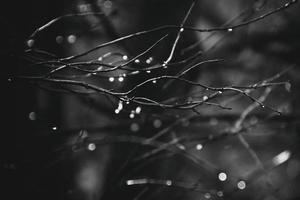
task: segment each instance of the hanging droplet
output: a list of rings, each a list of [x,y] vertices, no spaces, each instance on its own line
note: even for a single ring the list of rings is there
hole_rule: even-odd
[[[120,110],[119,109],[115,109],[115,114],[119,114],[120,112]]]
[[[246,182],[242,180],[238,182],[237,185],[238,189],[242,190],[246,188]]]
[[[160,128],[162,125],[162,121],[159,119],[155,119],[153,122],[153,126],[156,128]]]
[[[136,107],[135,113],[138,114],[140,114],[141,110],[141,107],[137,106],[139,107]]]
[[[199,151],[203,149],[203,145],[201,144],[197,144],[196,146],[196,150],[200,150]]]
[[[97,68],[97,71],[101,71],[103,68],[104,67],[100,66]]]
[[[34,46],[35,40],[31,39],[30,38],[27,42],[27,46],[30,48],[32,48]]]
[[[181,27],[180,32],[183,32],[184,30],[184,28],[182,28]]]
[[[95,143],[89,143],[87,147],[87,148],[89,151],[93,151],[97,148],[96,147]]]
[[[118,78],[118,80],[119,82],[123,82],[124,80],[124,76],[123,78],[122,76]]]
[[[122,59],[124,60],[128,60],[128,56],[127,55],[123,55]]]
[[[56,39],[55,39],[58,44],[61,44],[63,41],[63,37],[61,36],[56,36]]]
[[[114,77],[109,77],[109,82],[114,82]]]
[[[67,37],[67,41],[71,44],[75,43],[77,38],[75,35],[72,34]]]
[[[206,101],[208,98],[208,96],[203,96],[203,101]]]
[[[133,132],[137,132],[138,131],[140,127],[139,128],[139,124],[135,123],[132,123],[130,127],[130,130]]]
[[[222,91],[218,91],[219,95],[220,94],[224,93]]]
[[[149,70],[147,70],[146,73],[151,73],[151,71]]]
[[[137,58],[134,62],[137,64],[141,63],[140,62],[139,58],[138,60]]]
[[[103,59],[103,57],[101,55],[98,59],[98,61],[102,61]]]
[[[154,83],[154,84],[158,82],[155,80],[153,80],[152,83]]]
[[[232,32],[233,30],[234,29],[230,28],[229,27],[228,32]]]
[[[223,172],[220,172],[218,175],[218,179],[221,181],[226,181],[227,178],[227,174]]]
[[[164,69],[167,69],[167,64],[165,63],[163,63],[162,66]]]
[[[30,112],[28,116],[29,119],[33,121],[36,120],[36,113],[34,112]]]

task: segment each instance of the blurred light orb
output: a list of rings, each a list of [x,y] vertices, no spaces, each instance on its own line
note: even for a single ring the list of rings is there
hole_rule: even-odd
[[[153,122],[153,126],[156,128],[160,128],[162,125],[162,121],[159,119],[155,119]]]

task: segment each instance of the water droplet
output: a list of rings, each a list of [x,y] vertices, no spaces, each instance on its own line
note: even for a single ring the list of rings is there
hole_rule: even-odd
[[[172,185],[172,181],[171,180],[167,180],[166,183],[167,186],[171,186]]]
[[[186,147],[184,145],[180,144],[178,144],[177,147],[182,150],[186,150]]]
[[[180,32],[183,32],[184,30],[184,28],[182,28],[181,27]]]
[[[140,61],[141,60],[137,59],[134,61],[136,64],[140,63]]]
[[[153,60],[152,56],[151,58],[150,56],[146,61],[147,64],[151,64],[151,63]]]
[[[97,148],[96,147],[95,143],[89,143],[87,148],[89,151],[93,151]]]
[[[97,71],[101,71],[103,68],[104,67],[100,66],[97,68]]]
[[[209,193],[205,193],[204,196],[206,199],[210,199],[211,198],[211,194]]]
[[[168,65],[167,67],[167,63],[163,63],[162,66],[164,69],[167,69]]]
[[[196,146],[196,150],[200,150],[199,151],[203,149],[203,145],[201,144],[197,144]]]
[[[137,106],[139,107],[136,107],[135,113],[138,114],[140,114],[141,110],[141,107]]]
[[[218,91],[219,95],[220,94],[224,93],[222,91]]]
[[[289,5],[289,3],[287,3],[283,6],[288,7]]]
[[[139,74],[139,71],[135,71],[131,73],[132,75]]]
[[[153,126],[156,128],[160,128],[162,125],[162,121],[159,119],[155,119],[153,122]]]
[[[52,130],[56,131],[58,129],[55,125],[53,128],[52,126]]]
[[[119,77],[118,80],[119,82],[123,82],[124,81],[124,77]]]
[[[285,151],[284,151],[279,154],[272,159],[273,164],[276,166],[281,164],[285,162],[290,158],[291,154],[291,152],[287,150]]]
[[[221,181],[226,181],[227,178],[227,174],[223,172],[220,172],[218,175],[218,179]]]
[[[36,121],[36,113],[34,112],[30,112],[28,116],[30,120],[34,121],[35,119]]]
[[[122,59],[124,60],[128,60],[128,56],[127,55],[123,55]]]
[[[31,39],[30,38],[27,42],[27,46],[30,48],[32,48],[34,46],[35,40]]]
[[[238,182],[237,185],[238,189],[242,190],[246,188],[246,182],[242,180]]]
[[[63,41],[63,37],[61,36],[56,36],[56,39],[55,39],[58,44],[61,44]]]
[[[218,191],[217,194],[217,196],[222,197],[224,196],[223,191]]]
[[[133,132],[137,132],[138,131],[140,127],[139,128],[139,124],[135,123],[132,123],[130,127],[130,130]]]
[[[71,44],[75,43],[77,38],[75,35],[70,35],[67,37],[67,41]]]
[[[158,82],[155,80],[153,80],[152,83],[154,83],[154,84]]]
[[[147,70],[146,73],[151,73],[151,71],[149,70]]]
[[[136,116],[135,115],[134,113],[130,113],[129,117],[132,119]]]
[[[203,96],[203,101],[206,101],[208,98],[208,96]]]
[[[109,82],[114,82],[114,77],[109,77]]]
[[[98,59],[98,61],[102,61],[103,59],[103,57],[101,55]]]
[[[229,27],[228,32],[232,32],[233,30],[234,29],[230,28]]]
[[[115,109],[115,113],[118,114],[120,113],[120,110],[119,109]]]

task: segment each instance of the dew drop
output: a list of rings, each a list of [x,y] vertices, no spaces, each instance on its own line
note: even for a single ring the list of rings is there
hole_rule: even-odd
[[[146,73],[151,73],[151,71],[149,70],[147,70]]]
[[[52,130],[56,131],[58,129],[55,125],[53,128],[52,126]]]
[[[98,59],[98,61],[102,61],[103,59],[103,57],[101,55]]]
[[[181,27],[180,32],[183,32],[184,30],[184,28],[182,28]]]
[[[232,32],[233,30],[234,29],[230,28],[229,27],[228,32]]]
[[[114,82],[114,77],[109,77],[109,82]]]
[[[208,96],[203,96],[203,101],[206,101],[208,98]]]
[[[137,58],[134,62],[137,64],[141,63],[140,62],[139,58],[138,60]]]
[[[154,83],[154,84],[158,82],[155,80],[153,80],[152,83]]]
[[[120,112],[120,110],[119,109],[115,109],[115,114],[119,114]]]

